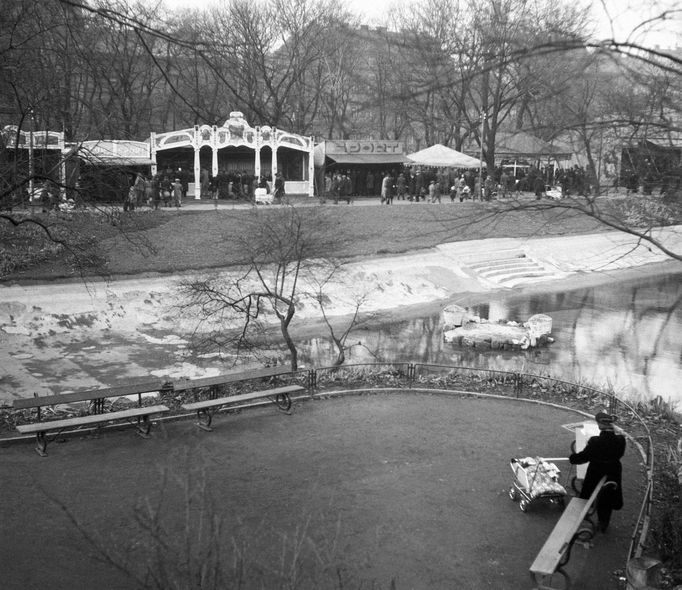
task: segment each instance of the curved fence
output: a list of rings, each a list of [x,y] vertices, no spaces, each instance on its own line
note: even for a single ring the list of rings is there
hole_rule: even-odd
[[[337,366],[318,367],[298,372],[305,373],[306,384],[312,392],[323,390],[331,392],[336,388],[341,389],[396,388],[445,389],[468,394],[484,393],[492,395],[551,403],[582,411],[591,415],[596,408],[605,408],[619,416],[619,424],[632,440],[638,443],[642,453],[646,476],[646,484],[643,500],[628,548],[628,561],[641,556],[646,546],[653,501],[654,450],[649,428],[643,419],[633,407],[613,394],[583,385],[539,375],[459,366],[410,363],[368,363]]]
[[[548,403],[581,411],[591,416],[597,408],[605,408],[619,416],[619,423],[628,436],[639,444],[646,473],[646,482],[643,500],[628,548],[627,561],[641,557],[646,547],[653,502],[654,468],[654,449],[649,428],[644,420],[632,406],[612,393],[599,390],[588,386],[534,374],[475,368],[464,366],[427,364],[402,362],[398,363],[377,363],[349,364],[301,369],[292,374],[286,371],[276,378],[284,384],[298,383],[307,385],[310,395],[344,390],[399,389],[423,389],[447,390],[467,395],[482,394]],[[230,384],[233,394],[248,391],[254,387],[253,382]],[[171,383],[168,390],[162,390],[161,395],[172,395],[166,401],[174,408],[179,405]],[[178,419],[179,415],[175,413],[166,419]]]

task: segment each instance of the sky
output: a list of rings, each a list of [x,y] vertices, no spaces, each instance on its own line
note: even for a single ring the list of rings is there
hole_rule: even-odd
[[[613,38],[617,41],[635,41],[649,47],[659,46],[663,48],[682,47],[682,6],[679,0],[580,0],[585,5],[590,7],[598,26],[597,35],[600,39]],[[371,25],[383,24],[388,13],[420,0],[345,0],[346,5]],[[176,8],[202,8],[212,5],[217,0],[160,0],[167,5]],[[663,21],[656,19],[655,24],[637,29],[638,25],[661,14],[667,10],[671,17]],[[157,0],[144,0],[155,3]]]

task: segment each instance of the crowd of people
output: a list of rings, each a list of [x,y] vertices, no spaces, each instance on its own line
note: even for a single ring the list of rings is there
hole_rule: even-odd
[[[577,166],[566,169],[527,167],[498,167],[490,174],[485,170],[445,168],[407,166],[389,170],[353,168],[328,171],[319,195],[322,203],[330,200],[336,203],[343,200],[349,204],[358,196],[376,196],[385,204],[392,204],[394,200],[439,203],[446,199],[462,202],[467,200],[490,201],[495,198],[502,199],[525,192],[533,192],[537,199],[544,196],[548,185],[559,186],[563,196],[589,194],[590,188],[584,169]],[[124,210],[133,210],[144,205],[156,209],[163,207],[181,207],[183,199],[187,196],[189,174],[181,168],[168,168],[150,177],[138,173],[124,200]],[[281,174],[276,174],[274,181],[270,175],[258,177],[245,171],[221,171],[212,177],[206,169],[202,169],[200,176],[201,197],[214,199],[253,200],[256,188],[261,188],[274,195],[275,202],[280,202],[284,194],[284,180]]]
[[[490,174],[484,169],[480,175],[478,169],[435,168],[407,166],[399,169],[385,170],[367,170],[351,169],[330,171],[326,174],[321,198],[323,202],[330,198],[335,204],[342,200],[350,203],[355,196],[378,196],[383,204],[391,204],[395,200],[439,202],[446,198],[452,202],[470,200],[490,201],[494,198],[505,198],[525,192],[533,192],[538,199],[544,196],[548,185],[560,186],[563,195],[575,194],[580,195],[590,194],[584,169],[577,166],[564,170],[548,167],[541,169],[533,166],[517,168],[515,173],[511,167],[498,167]]]
[[[123,200],[123,210],[132,212],[137,208],[145,206],[155,209],[163,207],[182,207],[182,202],[187,196],[190,175],[181,168],[169,168],[148,177],[141,173],[136,174]],[[269,194],[272,190],[276,201],[280,202],[285,193],[284,179],[280,173],[276,174],[273,182],[271,175],[257,177],[242,171],[228,172],[221,170],[216,176],[211,176],[206,169],[201,169],[200,188],[202,197],[214,199],[253,200],[256,188],[265,188]]]
[[[183,184],[181,174],[174,174],[171,169],[171,173],[157,174],[147,177],[140,173],[136,175],[133,183],[124,199],[123,206],[124,211],[133,211],[139,207],[146,206],[158,210],[161,206],[167,207],[174,206],[179,209],[182,205],[182,201],[187,192],[188,184]]]

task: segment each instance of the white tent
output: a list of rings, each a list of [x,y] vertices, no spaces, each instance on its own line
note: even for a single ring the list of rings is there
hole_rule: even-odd
[[[424,166],[441,167],[464,168],[478,168],[482,165],[485,168],[485,163],[481,164],[480,160],[440,144],[437,144],[414,153],[408,154],[407,157],[412,163]]]

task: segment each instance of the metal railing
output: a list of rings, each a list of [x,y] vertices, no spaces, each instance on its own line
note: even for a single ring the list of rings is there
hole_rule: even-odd
[[[426,388],[456,390],[466,393],[486,393],[518,399],[528,399],[561,405],[592,414],[596,408],[607,408],[610,413],[618,414],[620,424],[629,437],[638,444],[643,457],[647,480],[643,500],[631,538],[627,556],[627,562],[642,555],[647,546],[646,542],[650,524],[654,489],[654,449],[649,428],[635,408],[614,394],[585,385],[541,375],[461,366],[401,362],[397,363],[368,363],[320,367],[307,370],[306,382],[312,392],[323,390],[329,392],[337,388],[346,390],[380,388]]]

